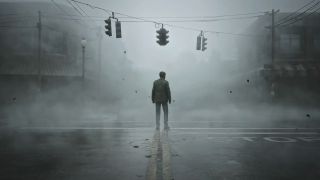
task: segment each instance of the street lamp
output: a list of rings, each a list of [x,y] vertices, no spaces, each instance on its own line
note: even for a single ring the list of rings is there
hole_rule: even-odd
[[[85,73],[85,49],[87,42],[88,41],[84,38],[83,37],[81,41],[82,51],[82,80],[84,83]]]

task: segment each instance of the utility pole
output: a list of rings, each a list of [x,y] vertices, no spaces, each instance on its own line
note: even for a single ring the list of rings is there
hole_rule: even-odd
[[[82,46],[82,80],[84,84],[85,76],[85,46]]]
[[[101,60],[102,56],[101,52],[102,48],[102,39],[103,35],[102,33],[102,29],[100,26],[98,29],[98,42],[99,40],[98,44],[99,42],[98,47],[99,45],[98,50],[98,67],[99,65],[98,70],[98,96],[100,96],[101,90],[101,67],[102,63]]]
[[[41,15],[41,11],[38,11],[38,21],[37,25],[38,31],[38,64],[37,62],[38,66],[38,83],[40,91],[42,90],[42,80],[41,63],[41,57],[42,41],[42,28]]]
[[[274,63],[275,53],[275,11],[276,10],[272,9],[272,17],[271,32],[271,56],[272,64]]]
[[[82,51],[82,83],[84,89],[85,77],[85,50],[87,42],[88,41],[84,38],[83,37],[81,41]]]

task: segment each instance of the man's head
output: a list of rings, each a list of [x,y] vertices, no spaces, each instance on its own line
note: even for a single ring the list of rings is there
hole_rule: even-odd
[[[163,71],[162,70],[159,74],[160,78],[165,79],[166,73]]]

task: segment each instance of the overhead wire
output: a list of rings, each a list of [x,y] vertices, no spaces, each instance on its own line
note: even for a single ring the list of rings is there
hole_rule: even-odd
[[[235,14],[233,15],[227,15],[211,16],[188,16],[184,17],[180,16],[174,17],[173,16],[169,17],[159,17],[157,18],[166,19],[183,19],[181,18],[188,19],[214,19],[214,18],[235,16]],[[79,17],[79,15],[74,15],[58,14],[52,14],[50,15],[58,16],[75,17]],[[264,14],[258,14],[254,16],[250,16],[238,17],[239,18],[254,17],[261,16]],[[86,17],[95,18],[107,18],[104,16],[89,16],[89,15]],[[119,16],[116,18],[121,19],[131,19],[133,18],[121,16],[120,18]],[[143,17],[137,17],[140,18],[145,18]],[[231,17],[230,19],[234,18],[235,17]]]
[[[317,0],[312,0],[312,1],[304,5],[300,8],[295,11],[296,12],[291,13],[288,15],[284,17],[279,20],[278,19],[278,23],[280,23],[285,20],[293,16],[300,11],[311,4]]]
[[[72,3],[68,0],[65,1],[68,3],[72,8],[73,6],[73,8],[76,12],[82,16],[84,16]]]
[[[53,0],[50,1],[56,6],[54,7],[57,7],[63,14],[70,15],[70,14],[57,3]],[[77,23],[86,27],[86,25],[80,22],[83,20],[77,20],[74,22],[78,22]]]
[[[74,20],[78,20],[85,21],[84,17],[85,18],[88,18],[96,25],[93,19],[90,17],[89,16],[86,11],[79,6],[79,4],[74,2],[74,4],[69,0],[65,0],[69,3],[68,4],[72,6],[78,14],[80,14],[81,19],[71,19]],[[79,17],[80,16],[67,14],[67,16],[75,16]],[[75,4],[77,7],[74,6],[74,5]]]
[[[178,23],[183,22],[214,22],[223,21],[236,20],[249,19],[261,17],[261,15],[259,16],[253,16],[245,17],[231,18],[215,19],[197,19],[181,20],[163,20],[160,22],[180,22]],[[144,22],[146,21],[141,21],[127,20],[123,20],[120,22]]]
[[[231,14],[220,15],[212,16],[151,16],[140,17],[138,18],[143,18],[160,19],[199,19],[214,18],[229,17],[236,16],[240,16],[257,15],[261,15],[266,13],[269,11],[263,12],[262,11],[260,12],[245,13]],[[117,17],[120,18],[129,18],[127,17]]]
[[[308,17],[309,17],[314,14],[318,12],[319,12],[320,8],[319,6],[316,10],[310,13],[305,15],[306,16],[301,17],[298,19],[297,19],[294,21],[284,25],[282,25],[282,27],[287,26],[289,26],[296,23],[297,22],[298,22]]]
[[[280,23],[278,23],[274,26],[277,26],[275,27],[283,25],[284,24],[289,23],[296,20],[297,18],[302,17],[307,13],[309,12],[307,11],[311,11],[317,7],[320,3],[320,1],[318,1],[318,2],[302,12],[298,14],[293,17],[292,17],[289,19]]]
[[[229,18],[219,19],[203,19],[177,20],[163,20],[160,22],[214,22],[225,21],[236,20],[249,19],[261,17],[262,16],[251,16],[249,17]],[[51,15],[51,14],[47,16],[49,16],[54,18],[58,18],[68,20],[81,20],[83,17],[81,17],[81,19],[77,15],[73,16],[55,15]],[[106,18],[107,17],[95,16],[83,16],[86,18],[88,18],[95,21],[100,21]],[[143,20],[145,21],[139,20],[121,20],[121,22],[133,23],[146,22],[155,22],[147,20],[149,21]]]
[[[78,5],[80,4],[75,3],[78,8],[87,16],[89,15]],[[69,1],[70,0],[68,0],[68,1]]]
[[[261,17],[261,15],[259,16],[252,16],[233,18],[226,18],[220,19],[222,18],[208,19],[198,19],[180,20],[163,20],[160,22],[212,22],[225,21],[234,20],[251,19]],[[97,20],[100,21],[106,19],[106,17],[102,16],[85,16],[81,17],[77,15],[70,15],[70,16],[55,14],[48,14],[48,16],[65,19],[76,20],[80,20],[84,18],[88,18],[93,20]],[[155,22],[151,20],[143,20],[145,21],[139,20],[121,20],[121,22]]]
[[[170,27],[182,29],[196,31],[200,32],[200,31],[212,33],[218,34],[222,34],[238,36],[244,36],[248,37],[249,36],[253,37],[260,36],[260,35],[239,34],[233,33],[221,32],[217,31],[205,30],[196,28],[192,28],[181,26],[179,26],[162,22],[154,21],[156,20],[151,20],[139,17],[137,17],[129,15],[123,13],[117,12],[111,11],[113,10],[106,9],[92,5],[93,4],[86,3],[76,0],[69,0],[80,4],[86,5],[95,9],[99,9],[109,13],[111,12],[112,13],[134,19],[139,20],[143,22],[148,22],[153,23],[157,25],[162,24],[167,26]]]
[[[97,6],[95,6],[91,4],[78,1],[74,0],[70,0],[70,1],[74,1],[73,2],[85,5],[93,9],[99,9],[109,14],[110,16],[111,14],[112,13],[109,13],[113,11],[103,8],[101,8]]]

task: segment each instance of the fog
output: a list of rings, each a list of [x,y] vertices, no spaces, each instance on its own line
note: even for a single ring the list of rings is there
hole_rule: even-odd
[[[139,120],[154,119],[154,106],[150,100],[152,84],[158,77],[159,71],[165,71],[171,88],[173,101],[170,107],[170,116],[174,119],[195,118],[207,118],[224,120],[239,117],[243,119],[254,119],[259,116],[262,110],[266,117],[276,113],[279,119],[285,115],[289,118],[296,116],[297,109],[300,118],[305,118],[305,114],[315,111],[314,107],[306,111],[304,107],[298,106],[293,102],[279,102],[271,105],[267,89],[260,91],[263,83],[255,73],[246,69],[246,65],[239,55],[239,42],[250,41],[252,37],[223,34],[224,33],[243,33],[257,19],[250,19],[226,21],[187,23],[168,23],[180,26],[194,28],[202,30],[210,30],[222,33],[204,33],[208,40],[208,49],[204,51],[196,51],[196,37],[201,31],[193,31],[164,25],[169,31],[169,45],[162,47],[156,43],[156,27],[154,23],[145,22],[141,23],[122,22],[122,39],[106,36],[103,31],[104,21],[103,17],[108,18],[108,14],[104,11],[80,4],[81,8],[86,12],[87,16],[100,17],[101,20],[85,17],[72,21],[67,19],[51,20],[42,20],[54,26],[63,23],[63,27],[70,26],[73,32],[80,31],[75,41],[79,40],[79,44],[70,51],[78,68],[77,75],[81,74],[79,70],[82,58],[80,41],[83,36],[88,40],[87,46],[85,88],[81,91],[81,82],[69,80],[64,84],[58,87],[50,79],[46,88],[41,94],[35,81],[27,85],[31,90],[27,92],[21,92],[25,87],[18,83],[8,86],[10,80],[3,78],[2,95],[2,116],[9,119],[6,123],[16,126],[26,126],[65,125],[69,123],[82,122],[74,120],[80,117],[84,119],[97,117],[106,118]],[[223,2],[217,0],[213,1],[206,0],[200,1],[131,1],[127,0],[113,1],[91,0],[87,3],[116,12],[117,17],[121,17],[117,12],[138,17],[144,17],[161,22],[161,19],[152,19],[152,17],[224,15],[253,12],[266,12],[274,8],[284,12],[293,11],[307,2],[299,0],[245,0],[241,1],[231,0]],[[64,14],[55,4],[49,1],[40,1],[48,4],[50,9],[44,9],[44,14]],[[59,5],[64,5],[67,12],[74,16],[80,15],[65,1],[55,0]],[[50,44],[43,42],[43,51],[51,51]],[[36,17],[38,10],[24,11]],[[99,40],[101,40],[101,61],[99,65]],[[54,37],[52,32],[47,31],[48,36]],[[36,51],[36,43],[32,43],[34,47],[32,51]],[[34,24],[38,21],[34,19],[30,24]],[[4,2],[20,2],[18,1],[0,1]],[[259,121],[268,121],[263,118]],[[101,37],[96,34],[103,33]]]
[[[84,0],[77,3],[72,0],[0,0],[0,170],[0,177],[6,179],[165,179],[166,172],[173,171],[176,179],[293,179],[299,177],[319,175],[319,112],[320,93],[319,78],[319,49],[311,48],[315,39],[307,40],[306,54],[314,56],[315,64],[290,61],[293,65],[287,68],[283,65],[282,69],[304,70],[279,72],[290,77],[282,82],[262,73],[271,63],[271,42],[269,26],[271,21],[270,11],[293,12],[310,0],[152,0]],[[169,121],[170,131],[164,126],[163,115],[161,111],[161,131],[155,130],[155,106],[151,98],[153,82],[159,78],[159,71],[165,71],[171,90],[172,101],[169,106]],[[112,19],[112,38],[105,34],[105,20],[111,16],[111,12],[115,12],[115,16],[122,24],[122,38],[116,38],[114,19]],[[156,36],[162,22],[169,33],[169,43],[165,46],[158,46]],[[208,42],[206,51],[196,51],[196,40],[202,29]],[[208,16],[217,16],[217,21],[203,22],[173,22],[194,16],[201,20]],[[242,14],[259,13],[259,17],[232,19],[234,14]],[[316,30],[311,29],[307,37],[320,34],[318,23],[314,23]],[[316,74],[314,78],[299,78],[304,74]],[[150,172],[156,174],[157,178],[147,178]],[[158,22],[141,22],[141,19]],[[290,75],[295,71],[299,77]],[[310,23],[320,21],[318,17]],[[312,58],[304,56],[306,62]]]

